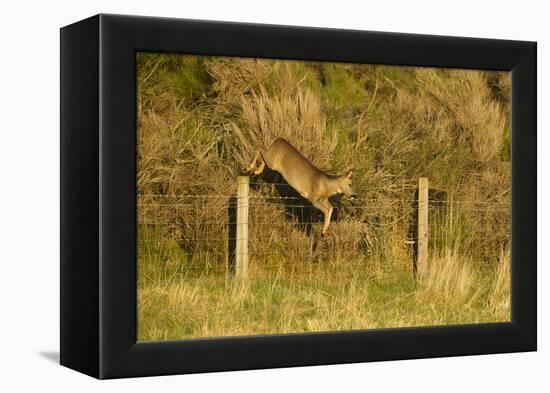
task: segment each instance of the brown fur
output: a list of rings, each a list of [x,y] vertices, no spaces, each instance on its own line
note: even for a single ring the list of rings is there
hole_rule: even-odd
[[[355,199],[355,194],[351,186],[354,172],[350,171],[344,176],[334,176],[328,175],[316,167],[285,139],[277,137],[267,149],[258,151],[251,163],[245,170],[256,175],[261,174],[266,166],[272,170],[279,172],[292,188],[309,201],[324,214],[324,224],[322,235],[326,235],[333,209],[329,199],[333,195],[342,194]]]

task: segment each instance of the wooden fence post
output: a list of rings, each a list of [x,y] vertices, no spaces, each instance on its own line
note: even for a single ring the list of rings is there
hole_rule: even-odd
[[[238,179],[237,206],[236,241],[235,254],[235,276],[238,278],[246,278],[248,271],[248,226],[249,204],[249,176],[239,176]]]
[[[415,272],[420,273],[424,272],[427,268],[428,258],[428,207],[429,201],[429,183],[427,178],[419,178],[418,189],[418,205],[417,240],[417,250]]]

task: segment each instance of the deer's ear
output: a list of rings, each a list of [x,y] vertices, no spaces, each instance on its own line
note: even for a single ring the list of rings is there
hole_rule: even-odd
[[[346,175],[347,178],[352,179],[354,177],[355,173],[355,171],[353,170],[349,170]]]

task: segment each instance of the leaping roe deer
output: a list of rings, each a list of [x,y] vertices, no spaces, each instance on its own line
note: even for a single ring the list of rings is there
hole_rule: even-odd
[[[355,194],[352,188],[352,180],[355,172],[351,170],[341,176],[328,175],[316,167],[285,139],[277,138],[272,143],[269,148],[260,150],[256,154],[250,165],[244,171],[259,176],[264,170],[265,166],[272,170],[279,172],[290,186],[294,188],[300,195],[310,201],[312,205],[324,213],[324,226],[322,232],[322,236],[326,235],[330,223],[333,207],[329,200],[331,196],[342,194],[355,200]]]

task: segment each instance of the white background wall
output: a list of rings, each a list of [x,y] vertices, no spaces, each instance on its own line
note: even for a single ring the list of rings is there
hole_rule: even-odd
[[[372,30],[510,39],[535,40],[539,42],[539,130],[543,131],[549,108],[541,97],[550,90],[543,66],[549,64],[544,45],[549,42],[548,16],[543,1],[422,1],[418,0],[360,1],[285,1],[206,0],[198,1],[132,0],[97,0],[84,2],[20,1],[3,2],[0,24],[0,240],[0,390],[7,392],[35,389],[84,392],[99,389],[106,391],[206,391],[276,392],[291,391],[370,391],[443,392],[486,391],[511,392],[528,387],[534,391],[548,391],[550,354],[548,346],[548,313],[543,311],[549,292],[541,284],[548,281],[548,270],[543,266],[550,256],[550,248],[545,246],[549,234],[550,210],[545,202],[550,196],[548,173],[550,169],[550,154],[540,154],[550,148],[548,133],[539,131],[539,353],[531,353],[316,367],[149,378],[100,382],[57,365],[59,316],[59,27],[100,12]]]

